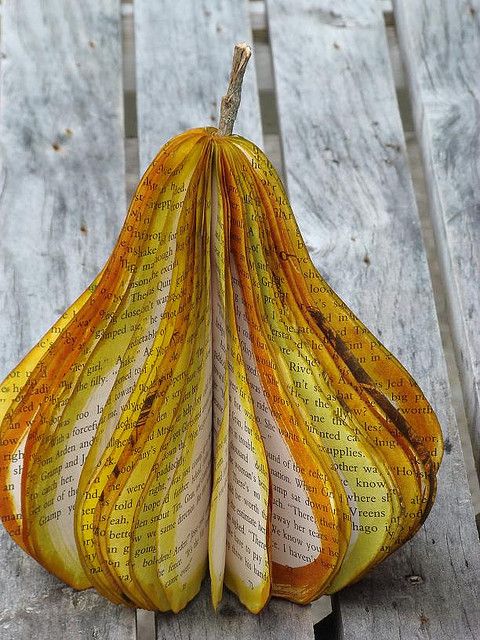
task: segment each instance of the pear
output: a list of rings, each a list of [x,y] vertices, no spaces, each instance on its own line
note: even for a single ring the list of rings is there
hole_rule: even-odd
[[[172,138],[156,155],[138,185],[114,249],[100,274],[1,384],[0,516],[10,536],[45,568],[78,590],[93,587],[112,602],[149,609],[178,612],[195,596],[208,569],[211,578],[212,602],[217,607],[226,584],[253,613],[261,610],[273,594],[302,604],[350,584],[408,540],[420,528],[432,506],[443,448],[441,430],[431,406],[411,376],[332,290],[310,259],[283,186],[271,162],[256,145],[232,132],[250,48],[237,44],[229,89],[223,100],[220,127],[195,128]]]

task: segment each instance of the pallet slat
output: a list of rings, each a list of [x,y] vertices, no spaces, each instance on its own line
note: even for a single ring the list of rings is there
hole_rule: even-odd
[[[216,0],[208,3],[198,3],[193,0],[177,3],[162,1],[152,3],[145,0],[135,1],[134,13],[135,23],[138,129],[140,164],[142,172],[161,146],[174,135],[193,127],[202,126],[217,126],[221,98],[227,86],[234,43],[244,41],[252,42],[249,18],[246,3],[240,2]],[[255,78],[254,64],[250,64],[245,77],[242,95],[242,103],[234,131],[261,145],[262,139],[259,108]]]
[[[408,2],[397,0],[394,5],[399,40],[406,68],[412,100],[416,130],[422,152],[429,197],[431,216],[440,257],[457,360],[477,471],[480,475],[480,335],[478,328],[480,313],[480,292],[478,284],[480,279],[480,132],[478,66],[480,58],[480,1],[474,0],[455,2],[443,1]]]
[[[193,638],[197,640],[235,640],[241,637],[250,640],[314,640],[310,606],[304,607],[275,598],[270,601],[264,611],[257,615],[250,614],[239,601],[237,596],[225,589],[222,602],[217,611],[213,610],[210,599],[209,584],[208,580],[203,584],[201,592],[181,614],[157,614],[157,640],[184,640],[184,638]]]
[[[458,434],[451,406],[446,370],[415,202],[405,154],[405,144],[391,74],[383,18],[377,0],[302,0],[292,3],[287,0],[267,0],[267,8],[286,174],[293,207],[314,260],[338,293],[397,357],[407,366],[426,393],[437,412],[448,444],[440,472],[437,501],[424,527],[413,540],[356,584],[340,593],[336,599],[344,639],[455,638],[472,639],[480,636],[478,604],[479,546]]]
[[[4,376],[84,289],[99,270],[110,251],[125,213],[120,30],[119,4],[115,1],[66,3],[60,1],[21,0],[4,3],[2,19],[2,50],[0,90],[2,97],[0,120],[1,193],[0,282],[0,376]],[[107,638],[111,640],[132,639],[135,632],[134,612],[113,606],[92,591],[75,592],[48,574],[12,542],[2,528],[0,532],[0,635],[4,640],[23,638]]]
[[[161,2],[153,3],[143,0],[135,0],[135,26],[139,153],[142,171],[163,143],[174,135],[194,126],[217,125],[220,100],[227,86],[234,42],[242,41],[252,42],[247,3],[217,0],[207,3],[200,3],[190,0],[180,3]],[[206,640],[237,638],[239,633],[249,638],[288,638],[294,640],[305,640],[313,638],[313,629],[309,607],[301,607],[282,601],[273,601],[260,616],[253,616],[238,602],[236,597],[226,591],[217,613],[213,611],[207,582],[195,600],[179,615],[157,614],[157,638],[162,639],[193,637]],[[261,125],[254,66],[251,62],[246,73],[242,95],[242,103],[234,131],[261,145]]]

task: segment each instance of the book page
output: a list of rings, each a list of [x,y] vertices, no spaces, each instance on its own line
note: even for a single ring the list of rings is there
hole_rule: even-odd
[[[224,581],[227,531],[229,443],[229,427],[230,411],[228,353],[228,342],[226,320],[226,294],[225,289],[226,265],[225,256],[227,249],[225,221],[228,211],[224,209],[224,203],[219,199],[218,170],[214,163],[212,174],[210,259],[211,271],[212,339],[212,379],[213,391],[212,395],[213,461],[213,480],[212,484],[209,531],[209,569],[210,573],[212,601],[215,609],[221,601]]]
[[[224,208],[226,200],[218,199],[218,194],[226,185],[215,180],[213,192],[212,221],[212,292],[213,356],[214,472],[210,528],[210,568],[214,606],[220,601],[223,579],[227,585],[251,611],[260,611],[270,595],[270,575],[267,540],[268,524],[269,481],[264,451],[255,421],[237,334],[229,260],[228,222],[230,211]]]
[[[137,535],[136,558],[129,559],[133,541],[128,527],[136,520],[149,522],[154,514],[143,517],[141,511],[150,496],[163,504],[166,492],[173,491],[172,508],[161,511],[164,521],[175,514],[183,524],[169,542],[171,550],[154,558],[153,570],[165,576],[165,597],[159,604],[180,608],[199,586],[205,570],[210,478],[211,398],[210,298],[201,230],[205,192],[199,187],[201,148],[194,137],[188,144],[165,147],[161,162],[153,162],[137,192],[114,253],[99,277],[44,338],[38,359],[26,358],[33,368],[19,372],[28,378],[24,385],[33,406],[24,406],[20,385],[11,386],[15,398],[2,428],[13,440],[4,476],[16,480],[5,485],[9,512],[22,508],[30,526],[19,532],[30,553],[67,582],[82,589],[92,584],[115,602],[129,602],[132,598],[142,606],[153,606],[142,590],[143,561],[153,542]],[[182,581],[187,587],[179,602],[169,602],[168,587]],[[183,439],[189,439],[188,455],[178,456]],[[163,525],[154,520],[156,548]],[[160,447],[172,447],[176,449],[172,459]],[[163,478],[157,461],[166,459]],[[168,553],[179,555],[175,563],[168,559]],[[19,505],[21,485],[24,491],[23,505]],[[195,171],[195,189],[188,189]],[[49,368],[43,365],[42,358],[47,358]]]
[[[304,419],[297,399],[290,394],[284,379],[284,356],[275,333],[278,298],[273,304],[274,296],[263,298],[261,279],[270,274],[258,240],[258,204],[253,185],[246,183],[248,172],[242,167],[234,179],[250,197],[239,201],[232,217],[232,281],[235,288],[235,305],[242,351],[246,366],[257,422],[262,432],[272,488],[271,549],[273,563],[273,594],[290,596],[300,602],[316,595],[332,575],[338,560],[340,546],[346,547],[338,527],[332,492],[340,489],[326,459],[309,447],[300,425]],[[324,484],[323,491],[315,486],[320,481]],[[241,217],[239,213],[243,208],[248,214]],[[317,477],[307,475],[310,469]]]
[[[203,237],[197,230],[203,223],[204,194],[201,183],[195,182],[196,189],[188,190],[176,233],[176,253],[170,270],[172,282],[162,319],[149,355],[152,361],[141,373],[133,394],[129,398],[128,413],[135,421],[126,427],[126,436],[134,438],[133,451],[118,451],[110,442],[105,449],[98,438],[101,466],[95,471],[95,457],[85,467],[83,476],[88,483],[86,491],[102,490],[108,504],[97,508],[89,516],[94,532],[97,523],[108,522],[112,504],[127,504],[128,521],[132,523],[131,555],[114,554],[102,546],[102,538],[95,558],[90,558],[89,563],[93,572],[105,556],[115,563],[113,578],[139,601],[136,585],[148,585],[144,588],[154,599],[155,608],[179,610],[197,591],[205,568],[206,552],[208,495],[210,482],[211,390],[210,303]],[[190,477],[195,477],[196,490],[192,492],[187,484]],[[119,475],[112,480],[110,472],[116,468]],[[152,591],[150,584],[164,586]],[[111,413],[108,402],[104,411]],[[93,541],[98,544],[98,536],[93,536]],[[82,508],[90,508],[86,501]],[[138,475],[143,468],[143,479]]]
[[[427,419],[432,410],[418,388],[414,396],[411,377],[331,290],[313,267],[281,185],[272,175],[271,165],[252,156],[252,163],[263,171],[265,179],[256,179],[252,198],[246,203],[247,219],[260,221],[257,237],[249,237],[250,254],[258,276],[259,298],[271,319],[272,341],[278,345],[288,373],[284,376],[291,396],[302,407],[304,435],[311,448],[327,454],[331,467],[343,485],[344,493],[335,490],[336,500],[349,531],[349,543],[341,568],[328,589],[335,591],[357,578],[370,566],[379,561],[410,536],[424,517],[427,499],[419,509],[418,496],[428,495],[430,486],[434,481],[435,467],[424,447],[425,439],[414,432],[391,402],[412,402],[417,405],[414,412],[426,410]],[[409,393],[398,393],[396,387],[406,385],[409,379]],[[376,371],[375,382],[368,374],[371,365]],[[267,205],[260,216],[255,203]],[[432,455],[438,455],[434,443],[430,445]]]
[[[242,351],[245,362],[249,387],[251,391],[255,417],[265,448],[271,484],[271,530],[270,551],[273,564],[273,594],[295,596],[295,583],[302,582],[302,598],[305,592],[317,591],[321,576],[329,576],[335,566],[338,555],[337,546],[338,531],[335,522],[328,518],[328,495],[324,489],[322,497],[317,497],[319,480],[323,482],[325,487],[329,486],[327,477],[321,470],[312,455],[306,450],[299,455],[300,449],[294,445],[301,442],[294,429],[282,426],[282,414],[273,412],[270,405],[279,403],[281,399],[278,385],[275,385],[276,366],[270,358],[266,343],[264,343],[261,356],[259,340],[260,327],[257,326],[256,345],[254,349],[250,332],[253,316],[247,313],[237,272],[233,266],[232,280],[235,292],[236,313]],[[274,393],[268,399],[256,362],[255,354],[269,372],[271,386],[277,389],[276,402]],[[292,569],[300,575],[295,579]]]
[[[0,489],[1,519],[6,529],[19,545],[26,550],[26,546],[23,538],[23,521],[21,499],[21,480],[26,442],[32,423],[31,417],[22,421],[15,419],[15,410],[20,406],[25,409],[27,403],[21,404],[29,389],[29,379],[39,363],[65,328],[75,316],[77,312],[90,297],[100,278],[100,274],[93,283],[65,313],[58,320],[23,359],[16,368],[12,370],[2,384],[0,391],[0,421],[1,425],[0,438],[2,453],[0,457]]]
[[[229,441],[228,496],[225,583],[232,590],[236,592],[242,602],[253,612],[260,612],[270,596],[271,584],[269,554],[270,540],[270,507],[269,503],[270,483],[266,454],[255,416],[254,407],[241,348],[234,305],[235,292],[233,278],[227,281],[228,343],[229,390]]]
[[[9,375],[0,388],[0,517],[14,540],[50,571],[77,589],[93,586],[113,603],[178,612],[196,595],[209,564],[213,605],[219,606],[224,583],[253,612],[260,612],[272,594],[302,603],[350,584],[412,536],[425,519],[434,500],[435,476],[442,453],[441,432],[433,411],[413,379],[334,293],[313,266],[274,168],[257,147],[237,136],[217,137],[211,128],[181,134],[164,147],[148,169],[135,194],[114,252],[97,278]]]
[[[263,198],[262,191],[265,183],[239,159],[235,181],[247,196],[240,201],[241,214],[232,221],[232,226],[243,231],[232,235],[238,280],[242,289],[251,347],[260,376],[260,382],[278,430],[293,459],[286,461],[298,475],[296,484],[308,493],[308,510],[303,510],[292,500],[290,510],[314,526],[305,530],[320,551],[316,557],[303,553],[305,573],[295,581],[291,570],[284,571],[280,562],[274,568],[275,588],[304,602],[320,591],[338,574],[333,588],[357,576],[382,553],[389,538],[398,534],[399,491],[382,451],[375,448],[368,438],[337,385],[343,371],[326,346],[330,336],[319,336],[305,309],[299,292],[298,267],[285,271],[285,262],[295,255],[293,248],[287,256],[282,247],[283,237],[279,231],[291,211],[281,208],[284,202],[280,191]],[[298,527],[305,527],[291,518],[292,530],[287,533],[306,544],[298,534]],[[272,461],[283,461],[277,445],[272,451]],[[316,562],[318,566],[315,571],[307,566]],[[378,423],[378,416],[368,416]],[[251,164],[259,163],[253,156]],[[263,168],[268,173],[268,161]]]

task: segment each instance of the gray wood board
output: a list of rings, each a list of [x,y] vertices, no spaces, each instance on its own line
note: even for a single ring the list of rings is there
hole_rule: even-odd
[[[221,99],[227,88],[234,43],[243,41],[252,43],[247,1],[213,0],[209,2],[197,2],[190,0],[179,2],[136,0],[134,8],[136,51],[137,104],[140,168],[142,172],[163,144],[173,136],[193,127],[217,126]],[[258,144],[262,143],[261,125],[254,64],[252,59],[245,74],[241,105],[234,132],[246,137]]]
[[[431,287],[391,73],[383,20],[377,0],[300,0],[294,4],[286,0],[269,0],[267,6],[287,181],[294,210],[316,265],[343,299],[413,374],[438,413],[446,440],[446,454],[440,470],[437,501],[423,528],[416,537],[357,584],[342,591],[336,598],[345,640],[356,638],[391,640],[400,638],[471,639],[480,637],[479,587],[480,549],[453,410]]]
[[[252,42],[248,13],[248,3],[220,0],[204,3],[189,0],[181,3],[161,2],[153,3],[143,0],[136,0],[134,10],[135,25],[138,126],[140,165],[142,172],[158,150],[170,137],[190,128],[200,126],[217,126],[220,101],[227,88],[234,43],[241,41]],[[301,639],[314,638],[310,607],[299,607],[283,601],[272,602],[260,616],[256,617],[235,601],[237,597],[225,592],[224,600],[216,615],[210,602],[209,588],[205,584],[199,595],[185,611],[176,616],[157,614],[157,638],[235,638],[240,635],[250,638],[284,638]],[[242,95],[242,102],[234,131],[261,145],[262,139],[260,113],[253,60],[246,71]]]
[[[121,69],[120,8],[116,0],[73,2],[30,0],[6,2],[3,7],[2,34],[0,140],[0,226],[0,376],[4,376],[87,286],[102,266],[112,248],[125,213]],[[23,638],[105,638],[119,640],[135,637],[135,612],[112,605],[92,591],[77,593],[46,572],[10,540],[2,527],[0,533],[0,635],[3,640]]]
[[[449,314],[477,470],[480,474],[480,333],[478,329],[480,314],[480,87],[478,79],[480,56],[480,2],[476,0],[461,1],[439,0],[412,1],[396,0],[395,7],[398,36],[407,72],[417,134],[422,151],[432,219],[439,252],[449,307]]]
[[[265,609],[258,615],[250,614],[239,601],[237,596],[225,589],[222,601],[217,610],[213,609],[210,598],[210,584],[206,579],[199,594],[181,614],[157,614],[157,640],[225,640],[243,638],[250,640],[300,640],[313,639],[313,630],[310,606],[301,606],[276,598],[272,598]]]

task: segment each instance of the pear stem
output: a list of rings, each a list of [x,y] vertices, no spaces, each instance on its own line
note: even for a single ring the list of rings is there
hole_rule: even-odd
[[[220,135],[231,135],[240,104],[241,98],[241,92],[243,79],[247,64],[251,56],[251,49],[249,45],[245,43],[237,43],[234,48],[231,73],[229,83],[226,94],[222,97],[218,130]]]

